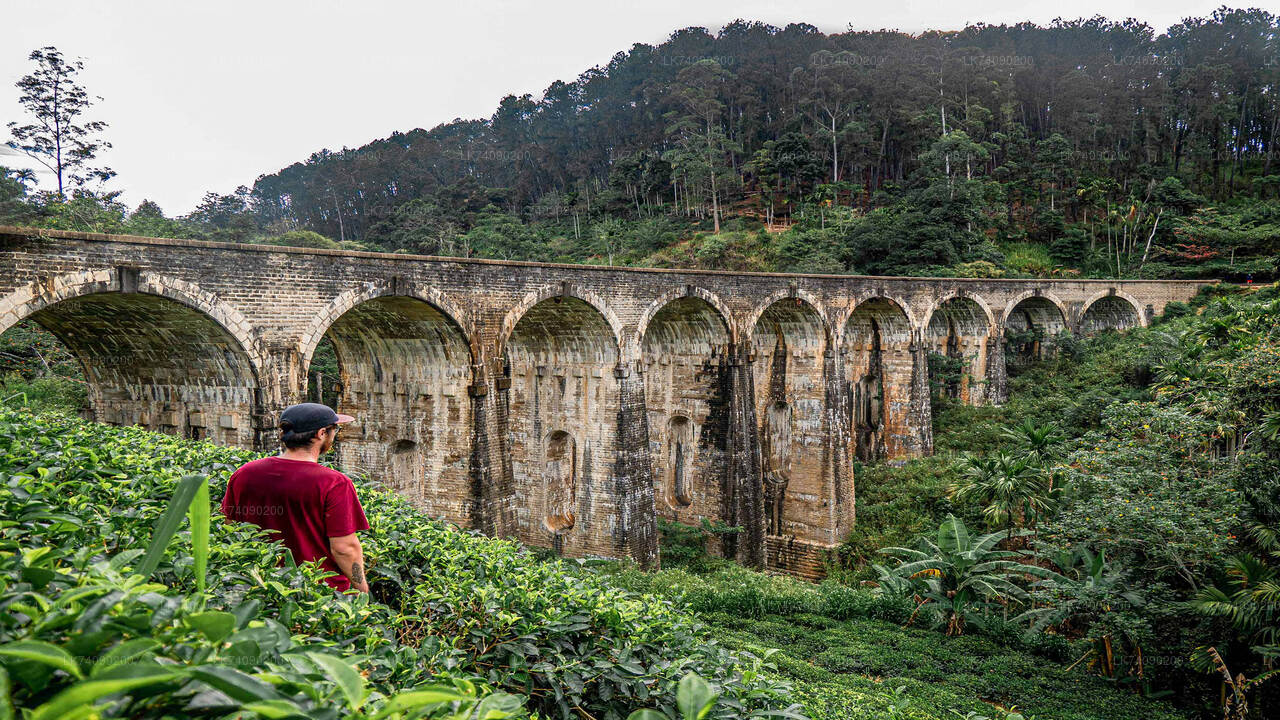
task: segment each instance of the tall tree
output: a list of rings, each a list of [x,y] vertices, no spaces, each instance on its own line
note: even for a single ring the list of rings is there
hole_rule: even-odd
[[[84,121],[80,118],[96,101],[78,81],[77,76],[84,66],[81,60],[67,61],[56,47],[49,46],[33,51],[28,58],[36,64],[34,71],[20,79],[15,86],[20,90],[19,103],[35,119],[34,123],[22,125],[15,121],[7,124],[13,139],[8,146],[20,150],[50,170],[56,176],[59,196],[65,197],[67,185],[79,187],[93,180],[105,182],[116,174],[108,167],[89,167],[100,151],[111,147],[110,143],[100,139],[99,135],[107,128],[107,123],[100,121]]]
[[[734,76],[716,61],[707,58],[685,68],[678,74],[673,90],[674,97],[685,110],[685,114],[675,113],[673,124],[667,129],[681,150],[671,155],[673,166],[683,166],[709,180],[714,232],[720,232],[720,179],[731,153],[735,152],[736,144],[726,134],[721,120],[725,105],[720,96],[724,86],[733,80]]]

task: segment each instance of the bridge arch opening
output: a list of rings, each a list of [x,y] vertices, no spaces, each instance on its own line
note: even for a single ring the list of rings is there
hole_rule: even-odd
[[[91,418],[112,425],[129,425],[221,444],[252,447],[260,441],[253,420],[261,401],[258,368],[242,343],[211,315],[191,304],[148,292],[91,292],[43,304],[24,319],[52,334],[74,356],[82,372]]]
[[[1005,314],[1004,325],[1005,346],[1010,366],[1043,360],[1053,355],[1055,341],[1058,335],[1068,331],[1067,317],[1061,306],[1051,299],[1043,296],[1029,296],[1015,303]]]
[[[845,324],[843,340],[844,369],[848,392],[847,403],[851,450],[860,461],[869,462],[902,454],[908,449],[912,433],[909,416],[912,374],[914,359],[911,352],[911,322],[904,309],[895,301],[880,296],[862,302],[853,311]]]
[[[588,302],[573,296],[557,296],[535,303],[516,321],[503,349],[503,369],[507,387],[500,401],[507,428],[506,442],[515,496],[523,500],[515,509],[521,541],[575,556],[587,554],[616,555],[609,531],[621,527],[618,508],[621,501],[609,479],[618,452],[617,419],[620,409],[617,371],[620,356],[617,338],[603,314]]]
[[[829,346],[829,332],[821,313],[808,301],[797,296],[777,299],[764,310],[752,328],[750,346],[763,474],[767,533],[823,541],[829,533],[820,519],[826,517],[823,500],[829,475],[827,471],[825,410],[827,397],[825,355]]]
[[[1091,335],[1106,331],[1123,331],[1141,326],[1141,320],[1138,308],[1129,300],[1119,295],[1107,295],[1097,299],[1087,307],[1081,318],[1080,327],[1081,335]]]
[[[944,369],[931,367],[931,374],[940,375],[942,393],[948,397],[966,404],[980,404],[985,398],[984,392],[989,344],[993,321],[984,307],[971,297],[952,297],[939,304],[930,315],[923,338],[931,354],[942,356],[950,367],[940,373]]]
[[[650,449],[654,464],[658,513],[666,519],[698,522],[702,519],[723,519],[722,486],[727,469],[725,453],[729,430],[729,327],[722,313],[706,300],[698,297],[682,297],[664,304],[649,321],[641,341],[641,359],[650,432]]]
[[[317,368],[327,342],[335,355],[338,377],[325,381],[321,401],[336,398],[336,408],[357,420],[340,435],[336,448],[340,464],[353,471],[367,474],[402,495],[429,514],[464,526],[469,523],[471,498],[469,476],[472,410],[469,394],[471,354],[469,344],[457,321],[430,303],[412,296],[390,295],[370,298],[349,308],[326,329],[308,368]]]

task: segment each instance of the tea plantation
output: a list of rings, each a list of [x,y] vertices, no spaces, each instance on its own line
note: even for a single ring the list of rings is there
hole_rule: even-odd
[[[0,410],[0,713],[0,718],[306,717],[311,718],[503,718],[508,717],[623,718],[644,707],[643,718],[696,714],[718,693],[707,717],[799,717],[788,686],[765,672],[760,658],[719,645],[703,625],[665,599],[619,591],[602,580],[576,574],[561,562],[537,562],[515,544],[456,531],[423,517],[397,497],[360,482],[358,488],[373,528],[364,543],[383,604],[364,597],[336,597],[319,582],[315,567],[290,567],[283,546],[263,542],[253,526],[224,524],[212,504],[218,501],[230,471],[251,454],[128,428],[114,428],[58,417],[39,417]],[[163,554],[146,552],[155,530],[175,527],[191,496],[189,517]],[[165,512],[176,490],[186,493],[176,512]]]
[[[208,478],[207,508],[218,501],[228,473],[251,454],[129,428],[113,428],[56,416],[33,417],[0,410],[0,604],[0,664],[6,689],[1,717],[133,717],[496,718],[521,716],[619,718],[650,706],[677,718],[677,682],[695,672],[721,694],[708,717],[916,718],[999,717],[1016,708],[1038,718],[1174,718],[1172,710],[1078,672],[1065,671],[1062,647],[1012,649],[985,637],[947,638],[935,632],[901,627],[911,608],[833,583],[816,586],[730,567],[701,577],[683,571],[600,573],[576,563],[536,559],[514,544],[457,531],[423,517],[394,495],[357,480],[373,528],[366,542],[379,602],[356,596],[337,598],[323,589],[312,566],[292,567],[282,546],[263,542],[252,526],[224,524],[215,509],[208,517],[207,555],[200,537],[200,499],[149,577],[137,574],[157,524],[183,477]]]
[[[630,568],[610,570],[615,583],[636,591],[653,592],[676,598],[710,623],[717,637],[728,646],[770,658],[782,676],[793,680],[794,696],[814,720],[837,720],[842,718],[929,719],[956,718],[1029,718],[1063,720],[1169,720],[1186,717],[1181,710],[1070,666],[1081,652],[1059,636],[1026,636],[1024,627],[992,621],[981,631],[954,638],[913,623],[914,604],[831,581],[818,585],[763,575],[727,564],[699,575],[680,569],[646,573]]]

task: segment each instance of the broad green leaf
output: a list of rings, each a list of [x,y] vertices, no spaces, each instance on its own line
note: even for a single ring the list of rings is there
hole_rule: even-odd
[[[98,676],[104,671],[131,661],[141,655],[159,647],[160,643],[150,638],[136,638],[124,642],[114,647],[101,657],[94,665],[90,672],[91,677]]]
[[[195,577],[198,591],[203,596],[206,589],[207,570],[209,553],[210,515],[210,499],[207,478],[200,476],[201,480],[191,501],[188,512],[191,528]]]
[[[655,710],[649,709],[642,709],[632,712],[627,718],[627,720],[671,720],[665,715]]]
[[[253,712],[263,717],[272,719],[296,717],[307,717],[306,713],[300,708],[289,700],[276,700],[247,703],[242,706],[244,710]]]
[[[155,571],[163,557],[170,541],[175,534],[200,485],[207,485],[207,479],[201,475],[191,475],[185,477],[179,482],[169,503],[153,529],[152,539],[144,557],[136,569],[136,573],[149,578]]]
[[[43,589],[56,575],[55,571],[49,568],[27,567],[23,567],[21,573],[22,579],[31,584],[36,590]]]
[[[20,641],[0,646],[0,656],[4,656],[37,662],[63,670],[77,678],[82,678],[83,674],[73,656],[65,650],[49,643],[40,641]]]
[[[677,705],[681,713],[683,720],[701,720],[708,715],[718,696],[705,681],[695,673],[690,673],[680,680],[677,687]]]
[[[12,693],[11,682],[8,672],[2,667],[0,667],[0,720],[14,720],[15,714],[11,698]]]
[[[262,701],[285,700],[272,686],[256,678],[230,667],[218,665],[203,665],[190,668],[188,672],[191,676],[222,692],[238,702],[245,703]]]
[[[318,665],[325,673],[339,688],[346,700],[348,707],[353,710],[358,710],[363,704],[366,696],[365,679],[346,661],[336,657],[320,653],[308,652],[306,656]]]
[[[155,664],[134,664],[116,667],[97,677],[82,681],[64,690],[48,702],[35,709],[30,720],[53,720],[64,717],[67,713],[88,705],[105,696],[138,688],[170,681],[182,675],[174,670]]]
[[[221,611],[208,611],[190,615],[185,618],[186,624],[200,632],[213,643],[219,643],[235,631],[236,623],[236,618],[232,613]]]
[[[523,707],[523,703],[520,697],[508,693],[498,692],[485,697],[479,704],[474,714],[475,720],[500,720],[517,715]]]
[[[466,695],[462,694],[447,686],[427,686],[420,689],[402,692],[390,698],[374,719],[382,718],[426,705],[466,700],[470,698]]]

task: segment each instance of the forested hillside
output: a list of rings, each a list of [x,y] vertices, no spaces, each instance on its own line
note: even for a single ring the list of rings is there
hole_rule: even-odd
[[[0,212],[8,221],[84,229],[498,258],[767,270],[982,276],[1119,275],[1263,278],[1273,275],[1280,236],[1280,174],[1275,149],[1280,123],[1280,51],[1276,17],[1263,11],[1223,9],[1157,33],[1139,20],[1063,20],[1047,25],[975,25],[948,32],[851,31],[827,35],[804,23],[778,27],[738,20],[714,34],[701,27],[678,30],[660,45],[639,44],[570,81],[556,81],[540,96],[503,97],[492,116],[394,134],[353,149],[323,150],[229,195],[209,194],[196,212],[172,221],[151,203],[130,212],[107,195],[82,193],[68,202],[34,194],[10,175],[0,191]]]

